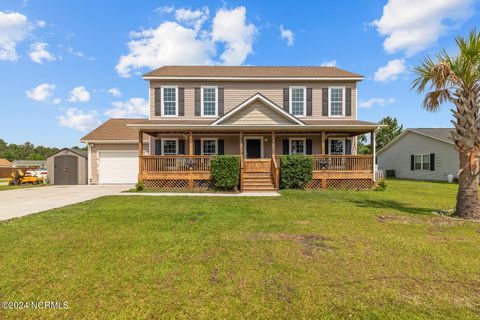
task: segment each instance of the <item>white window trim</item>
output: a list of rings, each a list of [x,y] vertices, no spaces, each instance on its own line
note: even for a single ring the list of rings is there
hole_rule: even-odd
[[[307,93],[306,86],[290,86],[289,89],[289,113],[297,117],[306,117],[306,112],[307,96],[306,98]],[[292,101],[293,103],[292,96],[292,90],[294,89],[303,89],[304,92],[303,97],[303,113],[300,115],[294,115],[292,111]]]
[[[303,154],[306,155],[306,147],[307,149],[306,142],[306,138],[304,137],[293,137],[289,138],[289,155],[292,155],[292,140],[302,140],[303,142]]]
[[[166,86],[161,86],[161,115],[164,117],[178,117],[179,106],[178,103],[178,86],[174,85],[164,85]],[[164,89],[166,88],[174,88],[175,90],[175,99],[176,97],[175,105],[176,103],[175,111],[175,115],[165,115],[164,106],[165,101],[164,98]]]
[[[179,147],[179,139],[177,138],[161,138],[161,155],[178,155]],[[164,143],[165,141],[169,141],[171,140],[176,141],[176,147],[175,154],[164,154]]]
[[[329,86],[328,89],[328,116],[331,117],[345,117],[346,101],[345,102],[346,95],[345,93],[346,91],[344,86]],[[340,115],[332,115],[331,112],[331,95],[332,97],[331,90],[334,89],[342,89],[342,114]]]
[[[327,154],[330,155],[331,155],[331,149],[332,143],[331,145],[331,140],[338,140],[342,141],[343,144],[342,149],[343,150],[342,155],[345,155],[346,139],[347,138],[337,137],[330,137],[332,138],[328,138],[328,147]]]
[[[259,140],[261,141],[260,148],[261,146],[261,151],[260,158],[264,158],[264,137],[262,136],[245,136],[244,139],[244,158],[247,159],[247,140]]]
[[[204,152],[204,147],[203,142],[206,140],[211,140],[215,141],[215,153],[209,155],[218,155],[218,138],[201,138],[201,155],[205,155]]]
[[[201,89],[201,117],[208,117],[206,118],[218,117],[218,87],[216,86],[202,86]],[[215,89],[215,114],[213,115],[205,115],[204,112],[204,89]]]
[[[431,168],[430,155],[431,154],[414,154],[414,171],[431,171],[430,168]],[[421,161],[420,162],[421,167],[420,169],[416,169],[415,166],[416,165],[415,158],[418,156],[420,156]],[[424,169],[423,165],[424,163],[423,158],[426,157],[427,157],[429,165],[429,169]]]

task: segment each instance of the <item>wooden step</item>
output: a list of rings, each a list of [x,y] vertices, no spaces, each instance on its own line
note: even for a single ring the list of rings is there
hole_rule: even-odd
[[[273,192],[278,191],[273,187],[268,188],[262,187],[258,187],[252,188],[254,187],[248,187],[250,188],[245,188],[244,187],[243,192]]]

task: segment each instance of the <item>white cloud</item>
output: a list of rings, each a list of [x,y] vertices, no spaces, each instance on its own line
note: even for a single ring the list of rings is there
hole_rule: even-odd
[[[112,103],[113,108],[106,110],[105,115],[114,118],[123,118],[128,117],[132,118],[147,117],[149,113],[149,104],[145,99],[141,98],[131,98],[125,102],[118,101]]]
[[[69,99],[67,99],[71,102],[87,102],[90,100],[91,96],[84,86],[78,86],[80,87],[73,88],[70,93]]]
[[[15,12],[6,12],[0,11],[0,60],[14,61],[18,61],[18,55],[16,49],[17,44],[23,41],[30,33],[32,29],[27,17],[25,15]]]
[[[56,60],[55,56],[51,54],[51,53],[47,51],[48,44],[47,43],[38,41],[32,44],[31,43],[29,55],[32,61],[36,62],[37,63],[42,64],[44,60],[47,61],[51,61]]]
[[[52,101],[53,104],[59,104],[62,100],[58,98],[54,99]]]
[[[47,101],[53,94],[54,88],[55,90],[55,85],[53,84],[44,83],[32,89],[25,92],[28,98],[29,98],[36,101]]]
[[[332,60],[328,61],[324,61],[323,64],[322,62],[320,66],[335,67],[337,63],[336,60]]]
[[[117,88],[110,88],[108,91],[108,93],[114,97],[120,97],[122,95],[120,90]]]
[[[405,64],[405,60],[403,59],[396,59],[389,61],[386,66],[382,67],[381,67],[375,72],[374,77],[374,81],[386,83],[397,79],[399,75],[406,72],[407,70]]]
[[[399,51],[405,51],[407,55],[412,55],[432,45],[448,30],[457,26],[462,22],[469,18],[473,13],[473,0],[389,0],[383,9],[383,14],[381,18],[372,22],[380,34],[387,37],[383,44],[385,50],[389,53],[393,53]]]
[[[129,49],[127,54],[121,56],[115,68],[118,74],[128,78],[133,70],[143,68],[155,69],[163,65],[209,65],[221,63],[232,65],[241,65],[251,52],[256,30],[255,25],[246,23],[246,10],[243,6],[231,10],[222,9],[217,12],[211,24],[211,29],[207,27],[201,27],[206,23],[209,13],[207,7],[200,10],[179,9],[175,10],[176,21],[168,21],[161,23],[157,28],[145,29],[138,32],[130,32],[131,39],[127,44]],[[219,58],[215,47],[219,44],[223,45],[224,49]]]
[[[160,14],[168,14],[172,13],[175,9],[175,7],[173,6],[163,6],[155,9],[154,11]]]
[[[98,113],[95,111],[85,112],[79,109],[75,108],[70,108],[66,110],[64,115],[58,117],[58,123],[63,127],[73,128],[82,131],[86,131],[91,130],[99,125],[101,123],[98,119]]]
[[[43,20],[38,20],[37,22],[37,26],[40,28],[44,28],[46,26],[46,22]]]
[[[395,99],[393,98],[387,98],[389,99],[381,98],[372,98],[370,99],[365,101],[361,101],[359,104],[359,107],[362,108],[370,108],[376,105],[383,107],[384,106],[395,103]]]
[[[291,30],[287,29],[284,29],[283,25],[280,25],[280,36],[287,41],[287,45],[291,47],[294,43],[294,34]]]

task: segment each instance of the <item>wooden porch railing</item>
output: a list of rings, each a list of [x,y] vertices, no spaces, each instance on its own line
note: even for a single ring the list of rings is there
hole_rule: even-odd
[[[280,179],[280,174],[279,167],[277,163],[277,160],[275,156],[272,156],[271,161],[271,172],[275,189],[279,189]]]
[[[187,172],[191,171],[198,172],[210,172],[211,156],[202,156],[194,155],[196,156],[182,155],[173,155],[171,156],[141,156],[141,171],[144,173],[173,172]]]
[[[373,171],[373,159],[372,155],[313,155],[314,165],[313,171]]]

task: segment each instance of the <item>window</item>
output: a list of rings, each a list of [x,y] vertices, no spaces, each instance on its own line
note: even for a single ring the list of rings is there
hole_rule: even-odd
[[[217,116],[217,87],[202,87],[202,100],[201,104],[202,108],[202,116]]]
[[[306,114],[306,88],[304,87],[290,87],[290,113],[295,116],[305,116]]]
[[[343,87],[329,87],[329,116],[344,116],[345,102],[345,88]]]
[[[414,155],[414,170],[430,170],[430,154],[424,154],[422,155]]]
[[[177,87],[175,86],[166,86],[162,87],[162,115],[165,116],[178,116],[178,111],[177,107],[178,103]]]
[[[217,139],[213,139],[210,138],[206,139],[201,139],[202,145],[202,155],[216,155],[217,153]]]
[[[289,148],[290,148],[289,153],[293,155],[296,154],[306,154],[306,139],[304,138],[290,138],[289,140],[290,144]]]
[[[345,150],[345,140],[343,139],[329,139],[329,154],[332,155],[343,155]]]
[[[177,149],[178,142],[177,139],[162,139],[162,155],[176,155],[178,154]]]

